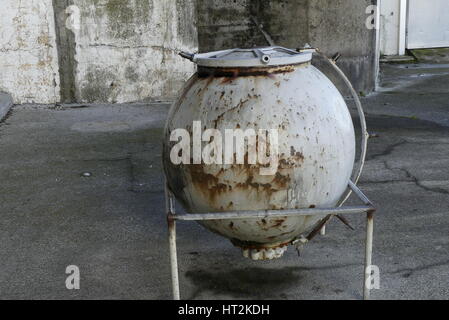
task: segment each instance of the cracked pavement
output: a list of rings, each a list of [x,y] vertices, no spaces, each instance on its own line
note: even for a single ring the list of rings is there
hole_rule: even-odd
[[[65,299],[169,299],[171,295],[166,225],[164,213],[163,180],[161,165],[161,134],[169,103],[74,106],[17,105],[0,127],[0,202],[0,298]],[[381,91],[363,99],[369,131],[376,134],[370,139],[366,166],[359,185],[378,208],[375,218],[373,263],[379,266],[381,275],[380,289],[372,291],[372,299],[448,299],[449,293],[449,65],[384,65]],[[193,222],[178,223],[178,246],[181,292],[182,298],[207,299],[361,299],[365,219],[361,216],[347,216],[356,231],[351,231],[335,218],[329,222],[326,236],[318,236],[302,250],[300,258],[292,247],[281,260],[259,262],[245,259],[229,241],[207,231]],[[79,266],[81,274],[81,290],[65,289],[65,267],[71,264]]]

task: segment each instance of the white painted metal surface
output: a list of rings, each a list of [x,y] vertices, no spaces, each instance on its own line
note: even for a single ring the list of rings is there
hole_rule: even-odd
[[[353,167],[355,151],[355,139],[352,121],[344,100],[330,80],[308,62],[288,67],[287,71],[280,72],[275,68],[266,67],[268,75],[252,75],[229,77],[216,76],[208,77],[193,76],[179,99],[171,108],[167,122],[164,141],[164,167],[169,187],[188,212],[201,213],[227,211],[332,207],[336,205],[346,189]],[[274,175],[260,175],[258,165],[174,165],[168,157],[171,148],[175,143],[169,143],[170,132],[181,127],[191,132],[193,121],[199,120],[204,128],[216,128],[225,136],[224,129],[278,129],[280,164]],[[231,239],[235,245],[242,247],[247,255],[249,249],[257,249],[251,257],[255,259],[269,259],[281,256],[284,250],[275,250],[286,245],[301,234],[310,230],[324,215],[298,216],[204,221],[200,222],[209,229]]]
[[[409,0],[408,3],[407,48],[411,49],[441,47],[449,47],[449,1],[445,0],[429,0],[425,1],[421,0]]]

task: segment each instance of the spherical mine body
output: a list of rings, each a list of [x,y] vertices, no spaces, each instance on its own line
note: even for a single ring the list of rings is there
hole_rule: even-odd
[[[350,114],[343,98],[331,81],[308,61],[293,64],[246,67],[219,67],[199,66],[198,71],[187,83],[178,99],[170,109],[165,129],[163,152],[164,168],[169,188],[188,212],[199,213],[227,211],[330,207],[335,206],[347,187],[353,167],[355,152],[355,141],[354,130]],[[281,256],[287,244],[312,228],[323,216],[268,217],[257,219],[208,220],[200,223],[208,229],[230,239],[234,245],[243,248],[244,254],[255,259],[269,259]],[[174,139],[177,128],[189,133],[189,147],[179,151],[180,137]],[[238,146],[242,133],[247,134],[243,148]],[[212,154],[210,136],[214,136],[215,148]],[[176,163],[183,155],[186,163]],[[199,163],[198,146],[202,157]],[[178,156],[178,160],[173,161],[173,156]]]

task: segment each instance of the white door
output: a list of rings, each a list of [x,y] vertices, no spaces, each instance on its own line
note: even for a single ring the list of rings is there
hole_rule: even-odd
[[[449,0],[409,0],[408,11],[407,36],[407,48],[411,49],[424,48],[445,47],[449,47]]]

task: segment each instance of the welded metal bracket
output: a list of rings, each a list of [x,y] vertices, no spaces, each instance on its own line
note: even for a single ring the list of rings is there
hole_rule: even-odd
[[[263,218],[279,216],[306,216],[319,214],[320,215],[327,214],[315,228],[306,238],[308,242],[324,227],[329,218],[336,215],[362,213],[366,213],[366,237],[365,250],[364,273],[363,297],[366,301],[370,297],[373,231],[373,220],[375,209],[372,203],[352,181],[349,181],[348,188],[356,194],[359,199],[364,203],[360,206],[342,206],[331,208],[319,208],[297,209],[275,210],[241,211],[188,214],[175,214],[175,200],[166,183],[165,186],[166,209],[169,235],[169,243],[171,270],[172,286],[173,298],[179,301],[180,297],[176,242],[176,221],[191,221],[220,220],[242,218]]]

